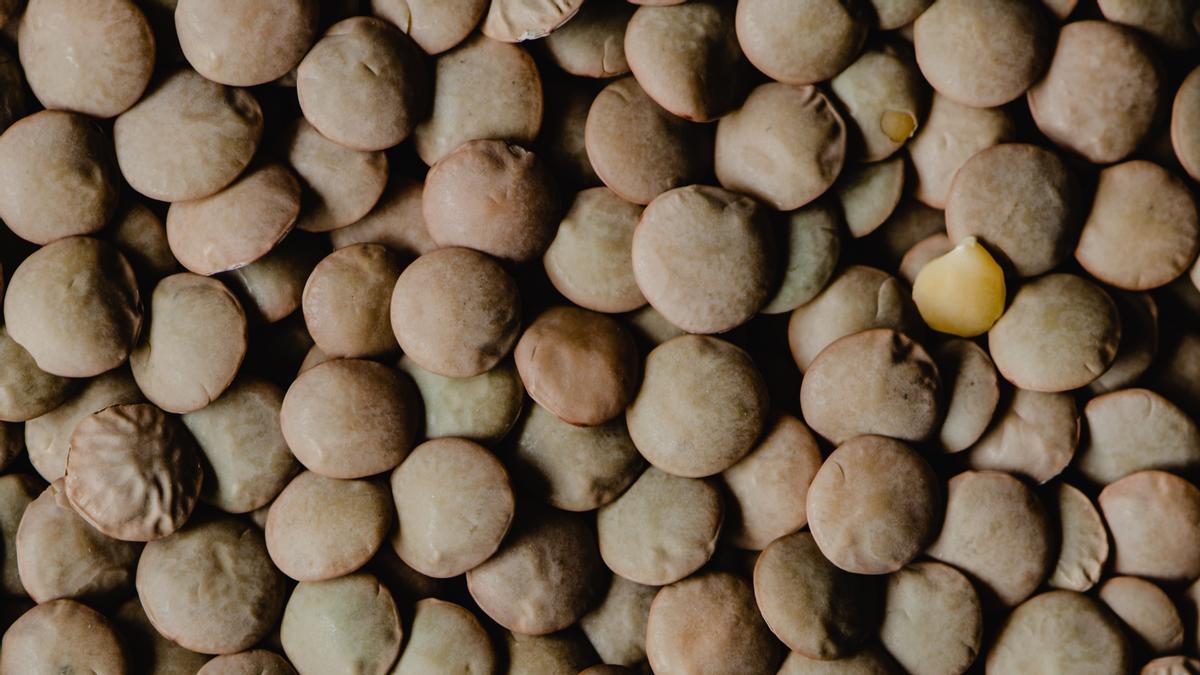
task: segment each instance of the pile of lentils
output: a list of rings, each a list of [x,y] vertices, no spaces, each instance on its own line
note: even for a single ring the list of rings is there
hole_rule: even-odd
[[[1194,675],[1200,672],[1200,271],[1200,0],[0,0],[0,634],[0,675]]]

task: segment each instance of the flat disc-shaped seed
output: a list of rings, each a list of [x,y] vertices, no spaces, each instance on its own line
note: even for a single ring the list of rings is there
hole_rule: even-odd
[[[709,174],[713,160],[713,130],[688,121],[671,114],[652,100],[632,76],[610,83],[596,95],[587,114],[584,137],[587,156],[597,176],[617,195],[636,204],[647,204],[663,192],[702,180]]]
[[[674,338],[687,333],[668,321],[656,310],[652,306],[646,305],[630,314],[626,315],[631,329],[633,329],[640,341],[652,348]]]
[[[427,173],[422,200],[422,207],[426,226],[431,237],[439,246],[460,246],[472,248],[508,261],[525,262],[541,256],[553,239],[560,214],[557,192],[549,169],[539,156],[519,146],[496,140],[477,140],[467,142],[438,161]]]
[[[72,397],[42,416],[26,421],[24,427],[25,445],[30,461],[45,481],[54,482],[65,474],[70,436],[79,422],[89,415],[112,405],[142,402],[144,398],[127,369],[121,368],[109,372],[87,381]]]
[[[582,307],[600,312],[627,312],[638,308],[647,303],[634,278],[631,253],[633,233],[644,209],[622,199],[609,188],[588,188],[576,194],[569,210],[559,225],[554,238],[543,257],[543,263],[550,281],[567,299]]]
[[[397,343],[389,318],[391,296],[398,278],[403,270],[403,263],[397,254],[378,244],[355,244],[335,251],[318,263],[307,280],[302,298],[302,308],[307,329],[317,346],[327,355],[334,358],[355,358],[381,356],[396,351]]]
[[[57,408],[71,396],[74,387],[71,380],[44,372],[37,365],[33,357],[13,339],[5,328],[0,327],[0,420],[7,422],[23,422],[49,413]]]
[[[1036,483],[1045,483],[1061,473],[1068,465],[1075,455],[1081,432],[1080,416],[1073,397],[1065,393],[1045,393],[1016,388],[998,410],[992,425],[967,454],[967,463],[972,469],[1004,471],[1026,478]]]
[[[536,64],[522,47],[493,40],[482,35],[475,35],[453,49],[440,55],[435,62],[432,102],[429,116],[418,124],[414,133],[414,146],[421,159],[428,165],[432,165],[467,141],[481,139],[494,139],[523,144],[533,143],[541,127],[544,105],[541,79]]]
[[[942,94],[963,104],[978,107],[991,107],[1005,104],[1020,96],[1041,77],[1051,56],[1054,29],[1039,4],[1022,0],[939,0],[919,16],[914,26],[914,42],[917,61],[925,78]]]
[[[828,285],[838,264],[842,247],[840,231],[842,218],[830,200],[820,200],[783,216],[784,222],[776,225],[774,231],[778,267],[782,270],[779,286],[760,311],[765,314],[777,314],[789,312],[810,301]]]
[[[1134,473],[1106,486],[1099,496],[1099,503],[1114,543],[1114,571],[1119,574],[1139,576],[1171,584],[1187,582],[1200,576],[1200,491],[1191,483],[1172,474],[1153,470]]]
[[[183,526],[191,514],[199,495],[203,474],[194,439],[180,421],[151,405],[139,404],[113,406],[87,416],[75,428],[71,436],[65,482],[65,492],[72,505],[86,521],[108,536],[128,541],[150,541],[166,537]]]
[[[1197,7],[1191,0],[1165,0],[1149,5],[1133,0],[1099,0],[1098,5],[1106,20],[1125,25],[1146,32],[1173,51],[1187,51],[1200,45],[1200,29],[1197,25],[1196,13]]]
[[[838,447],[824,462],[813,479],[807,493],[807,513],[809,528],[822,553],[835,565],[846,571],[859,574],[886,574],[894,572],[910,562],[926,547],[936,530],[941,510],[940,488],[933,470],[923,458],[905,444],[882,436],[859,436]]]
[[[394,176],[371,211],[353,224],[333,230],[329,235],[334,248],[342,248],[358,243],[375,243],[384,245],[409,259],[415,258],[438,247],[428,234],[422,211],[423,183],[401,176]]]
[[[410,357],[404,356],[397,366],[411,377],[419,389],[424,409],[424,434],[427,438],[458,437],[484,444],[494,443],[504,438],[517,421],[524,404],[524,388],[512,361],[504,361],[482,374],[465,378],[451,378],[433,373],[419,366]]]
[[[651,466],[618,498],[600,510],[597,519],[600,553],[608,567],[621,576],[641,584],[662,586],[683,579],[704,565],[714,553],[723,518],[722,495],[712,483],[697,479],[674,476]]]
[[[1079,0],[1042,0],[1042,4],[1060,21],[1066,20],[1074,10],[1078,4]]]
[[[1140,672],[1141,675],[1190,675],[1200,671],[1200,659],[1193,658],[1188,656],[1177,655],[1160,657],[1146,663]]]
[[[140,545],[111,538],[98,531],[77,514],[64,493],[61,481],[56,481],[26,508],[16,533],[16,562],[21,574],[21,582],[30,598],[39,603],[66,597],[102,604],[132,592],[135,566],[141,551]]]
[[[392,505],[387,485],[369,480],[342,480],[329,478],[310,472],[303,472],[294,478],[271,504],[265,528],[266,546],[273,563],[288,576],[299,581],[315,581],[342,576],[357,570],[367,563],[383,543],[392,522]]]
[[[969,236],[975,236],[992,250],[1020,276],[1035,276],[1051,270],[1069,256],[1076,242],[1083,214],[1076,182],[1063,160],[1050,151],[1033,145],[1006,143],[983,150],[969,159],[956,173],[950,188],[946,209],[946,225],[951,241],[957,244]]]
[[[1050,392],[1066,391],[1087,385],[1105,372],[1115,358],[1121,335],[1120,319],[1115,304],[1104,290],[1084,278],[1064,273],[1045,275],[1019,287],[1008,309],[988,333],[988,345],[995,364],[1006,380],[1021,388]]]
[[[1009,114],[1003,108],[977,108],[963,105],[935,92],[922,126],[907,146],[915,174],[914,196],[922,202],[936,208],[945,208],[953,179],[958,169],[978,152],[998,144],[1008,142],[1015,138],[1015,126]]]
[[[899,276],[912,285],[923,268],[930,262],[945,255],[955,248],[945,233],[939,233],[922,240],[913,245],[904,255],[900,261],[899,270]]]
[[[887,577],[884,617],[880,630],[881,641],[886,649],[909,673],[928,674],[959,674],[965,672],[975,661],[981,652],[983,627],[982,608],[977,594],[969,579],[951,566],[935,562],[917,562]]]
[[[383,546],[368,567],[371,573],[378,575],[381,585],[392,592],[396,598],[409,602],[424,598],[435,597],[450,590],[448,582],[423,575],[405,564],[394,552],[390,546]]]
[[[287,160],[298,175],[304,187],[303,208],[296,226],[300,229],[317,232],[334,230],[353,224],[366,216],[378,202],[388,182],[388,160],[382,152],[369,152],[354,150],[329,140],[301,117],[293,124],[284,140]]]
[[[894,30],[908,25],[932,4],[932,0],[869,0],[874,9],[877,26],[880,30]]]
[[[616,319],[576,307],[560,306],[544,311],[525,330],[514,351],[514,358],[526,390],[535,401],[569,423],[581,425],[602,424],[621,414],[636,393],[640,379],[640,360],[633,337]]]
[[[142,669],[146,672],[173,672],[190,673],[197,672],[212,659],[211,655],[197,653],[182,647],[161,635],[148,619],[139,598],[135,595],[117,608],[111,616],[119,631],[128,656],[134,669]]]
[[[520,298],[516,281],[493,259],[482,253],[470,249],[453,247],[435,250],[420,257],[406,268],[395,285],[391,301],[390,320],[400,347],[421,367],[446,377],[471,377],[487,371],[507,355],[518,339],[520,330]]]
[[[544,635],[527,635],[505,630],[503,651],[507,653],[508,670],[512,673],[577,673],[596,661],[595,651],[581,632],[572,628],[552,634]]]
[[[546,37],[553,31],[568,22],[584,4],[583,0],[494,0],[491,4],[481,26],[482,33],[491,38],[505,42],[518,42]]]
[[[685,119],[704,122],[716,119],[735,107],[743,89],[744,57],[735,32],[733,7],[710,0],[699,0],[676,6],[639,8],[626,28],[624,47],[626,58],[634,75],[649,96],[665,109]]]
[[[812,535],[806,532],[796,532],[775,540],[760,554],[754,567],[753,580],[758,609],[772,632],[792,650],[813,658],[826,660],[844,658],[854,653],[872,630],[873,610],[869,583],[833,565],[823,556]]]
[[[166,227],[161,217],[141,202],[130,200],[120,207],[109,228],[107,238],[114,243],[131,264],[140,280],[154,282],[177,271],[179,262],[170,248]]]
[[[237,289],[247,311],[255,315],[266,323],[275,323],[293,314],[301,305],[303,287],[311,271],[319,261],[323,251],[307,234],[294,232],[266,255],[252,263],[229,272],[222,278],[232,287]]]
[[[646,659],[645,649],[646,625],[651,604],[658,591],[657,587],[641,585],[614,574],[606,596],[590,612],[580,619],[580,626],[602,660],[607,663],[632,666]]]
[[[1014,610],[1001,630],[986,658],[987,671],[998,673],[1055,673],[1065,675],[1117,675],[1128,672],[1132,665],[1129,646],[1116,618],[1095,599],[1072,591],[1050,591],[1030,599]]]
[[[139,387],[150,401],[169,412],[184,413],[200,409],[219,397],[233,381],[248,348],[247,318],[236,296],[219,280],[182,272],[160,281],[153,291],[149,325],[141,343],[130,355],[130,367]]]
[[[1137,641],[1150,648],[1151,653],[1162,654],[1178,650],[1183,647],[1184,627],[1179,613],[1170,597],[1159,587],[1153,583],[1137,577],[1121,576],[1108,579],[1099,589],[1099,597],[1120,619]]]
[[[19,559],[16,552],[16,536],[24,513],[29,505],[37,499],[39,486],[35,478],[26,474],[12,473],[0,477],[0,534],[3,540],[0,549],[0,588],[7,596],[22,597],[28,595],[22,584],[19,572]]]
[[[565,24],[546,37],[545,46],[556,64],[565,71],[576,76],[603,78],[618,76],[630,71],[624,52],[623,42],[627,24],[637,8],[631,3],[588,2],[582,5],[577,13]]]
[[[78,602],[64,599],[41,604],[26,612],[7,629],[0,644],[0,673],[55,673],[90,672],[96,675],[120,675],[127,672],[127,663],[122,640],[115,627],[105,616]]]
[[[996,411],[1000,396],[999,378],[991,359],[983,349],[973,342],[965,339],[953,339],[947,341],[935,349],[934,357],[945,387],[946,411],[938,435],[938,441],[945,452],[958,452],[969,447],[977,441],[988,427]]]
[[[646,630],[646,650],[652,671],[661,673],[714,672],[731,673],[736,672],[757,673],[774,671],[783,657],[782,651],[763,621],[755,604],[755,594],[748,583],[738,576],[725,572],[705,572],[663,588],[652,603]]]
[[[1053,487],[1046,503],[1052,520],[1057,520],[1060,542],[1057,561],[1047,583],[1050,587],[1085,592],[1098,582],[1109,555],[1109,541],[1107,529],[1096,507],[1084,493],[1067,483],[1060,483]]]
[[[870,645],[849,656],[835,660],[813,659],[793,650],[784,661],[777,675],[899,675],[903,671],[889,654],[878,646]]]
[[[1200,118],[1200,67],[1190,73],[1179,86],[1173,101],[1170,124],[1171,140],[1176,157],[1186,172],[1195,180],[1200,174],[1200,134],[1197,130],[1196,120]]]
[[[1148,389],[1132,388],[1109,393],[1091,399],[1084,408],[1088,430],[1087,440],[1075,465],[1082,475],[1097,485],[1106,485],[1135,472],[1153,469],[1193,476],[1200,472],[1200,431],[1193,420],[1171,401]]]
[[[46,244],[64,237],[91,234],[103,228],[115,213],[120,192],[118,174],[114,163],[111,144],[97,124],[83,115],[52,110],[39,112],[19,120],[0,135],[0,218],[18,237],[37,244]]]
[[[409,136],[426,110],[429,95],[427,77],[420,50],[411,39],[383,20],[360,16],[344,20],[331,27],[302,59],[297,70],[297,93],[304,116],[322,135],[349,148],[365,151],[383,150],[398,144]]]
[[[575,623],[598,599],[605,573],[590,525],[581,517],[551,510],[523,513],[500,549],[484,563],[466,573],[467,585],[472,597],[489,618],[510,630],[530,635],[542,635],[561,630]]]
[[[750,450],[763,428],[769,413],[766,385],[749,355],[738,347],[717,338],[687,335],[674,338],[656,347],[646,358],[641,389],[627,411],[626,418],[630,434],[642,455],[658,468],[677,475],[699,477],[715,474],[734,464]]]
[[[1030,89],[1028,96],[1029,108],[1040,131],[1055,143],[1096,163],[1108,163],[1120,160],[1135,150],[1148,135],[1162,103],[1161,77],[1153,57],[1141,39],[1131,30],[1113,23],[1090,20],[1066,24],[1060,33],[1050,65],[1043,79]]]
[[[788,336],[791,353],[801,371],[806,371],[820,352],[839,338],[867,329],[878,328],[890,328],[904,332],[912,331],[920,325],[920,320],[907,289],[892,276],[878,269],[851,264],[841,271],[817,296],[794,311],[789,319]]]
[[[672,323],[689,332],[704,333],[724,332],[749,321],[765,303],[778,282],[773,239],[765,210],[750,198],[719,188],[695,185],[672,190],[657,197],[646,209],[634,233],[632,255],[634,274],[639,287],[649,302]]]
[[[471,611],[454,603],[428,598],[417,602],[404,649],[392,671],[393,675],[422,675],[435,672],[490,673],[495,672],[496,655],[488,634]]]
[[[196,675],[295,675],[297,671],[292,666],[285,658],[273,652],[263,649],[255,649],[238,653],[218,656],[210,661],[197,671]]]
[[[435,55],[450,49],[462,42],[473,31],[488,8],[489,0],[370,0],[369,5],[374,15],[387,20],[399,27],[412,37],[425,53]]]
[[[761,550],[777,538],[798,530],[807,523],[806,501],[809,487],[822,462],[821,451],[814,436],[801,420],[783,413],[777,413],[754,448],[744,457],[721,474],[722,481],[734,508],[727,509],[723,535],[732,545],[749,550]]]
[[[476,567],[494,554],[512,525],[515,506],[514,495],[507,471],[495,456],[478,444],[458,438],[445,438],[424,442],[392,473],[391,484],[398,524],[390,542],[401,559],[421,573],[438,578],[453,577]]]
[[[182,420],[196,440],[205,462],[206,475],[201,496],[203,501],[229,513],[246,513],[269,504],[287,484],[298,468],[295,458],[288,447],[280,426],[280,414],[284,393],[276,384],[258,378],[243,377],[233,383],[222,396],[200,410],[184,414]]]
[[[741,108],[723,117],[717,127],[714,162],[717,178],[724,187],[751,195],[782,211],[794,210],[816,199],[828,190],[841,172],[847,152],[845,123],[835,107],[825,95],[815,87],[769,83],[753,89]]]
[[[208,197],[172,204],[167,212],[166,227],[171,251],[184,267],[198,274],[210,275],[242,267],[266,255],[291,231],[300,212],[301,190],[296,177],[283,164],[269,163],[251,169],[226,188]]]
[[[369,565],[369,569],[380,577],[382,585],[391,590],[397,597],[408,600],[435,597],[450,590],[449,582],[424,575],[410,567],[401,560],[390,546],[383,546]]]
[[[830,88],[848,113],[853,141],[857,146],[854,153],[869,162],[879,161],[890,156],[902,147],[921,125],[929,93],[915,65],[895,52],[886,50],[868,50],[830,82]]]
[[[811,0],[803,2],[784,0],[750,0],[737,3],[736,32],[746,56],[754,66],[773,79],[791,84],[811,84],[832,78],[852,63],[862,47],[870,28],[868,18],[860,3],[843,0]],[[806,35],[804,40],[794,39],[798,35]]]
[[[396,605],[391,592],[372,574],[360,573],[320,582],[300,582],[287,602],[280,628],[280,641],[289,660],[303,673],[325,673],[355,671],[378,674],[387,673],[399,654],[404,635]]]
[[[842,206],[848,228],[855,238],[866,236],[883,224],[895,210],[903,195],[905,184],[905,163],[902,157],[895,157],[886,161],[858,165],[845,170],[834,190]]]
[[[1076,260],[1095,278],[1123,289],[1138,291],[1162,286],[1183,274],[1191,265],[1200,247],[1200,218],[1194,198],[1184,182],[1165,169],[1151,162],[1138,160],[1109,167],[1101,171],[1091,213],[1084,224],[1075,253]]]
[[[974,236],[970,236],[963,239],[949,251],[923,264],[913,280],[912,298],[924,321],[933,330],[963,337],[975,337],[988,331],[1003,313],[1006,294],[1004,270]]]
[[[148,544],[139,559],[136,583],[139,596],[151,622],[164,636],[193,651],[217,654],[234,653],[246,649],[262,640],[276,624],[283,609],[286,592],[283,576],[273,566],[261,533],[251,524],[227,518],[213,520],[184,529],[174,536]]]
[[[1105,373],[1088,385],[1089,391],[1098,395],[1127,387],[1136,383],[1155,361],[1159,342],[1159,313],[1157,303],[1149,293],[1134,293],[1115,291],[1111,295],[1117,305],[1122,325],[1121,341],[1116,357]]]
[[[800,403],[805,419],[815,432],[836,444],[862,434],[877,434],[907,441],[921,441],[931,436],[937,429],[940,418],[941,385],[936,365],[921,346],[901,333],[888,329],[870,329],[841,338],[822,351],[806,372],[801,386]]]
[[[514,431],[514,444],[511,467],[518,481],[528,491],[542,498],[553,507],[570,511],[591,511],[616,499],[644,471],[645,462],[630,438],[624,418],[617,418],[600,425],[587,427],[576,426],[564,421],[540,405],[532,404]]]
[[[185,69],[173,73],[157,84],[136,104],[118,117],[113,128],[116,157],[125,180],[138,192],[153,199],[172,202],[202,198],[213,194],[232,182],[246,167],[257,150],[263,129],[263,111],[251,93],[209,81],[194,71]]]
[[[954,566],[972,577],[977,583],[985,606],[1011,607],[1025,599],[1039,586],[1049,572],[1052,537],[1044,508],[1036,493],[1018,479],[1006,473],[988,471],[978,472],[968,471],[954,477],[948,482],[945,518],[939,537],[925,552],[931,557]],[[995,532],[1006,532],[1003,538],[994,537]]]
[[[101,118],[115,117],[138,101],[150,80],[155,66],[156,44],[147,18],[134,2],[127,0],[32,0],[26,7],[17,32],[20,60],[30,87],[40,102],[48,109],[70,110]]]
[[[67,377],[91,377],[115,368],[126,360],[142,327],[142,308],[137,283],[132,269],[115,247],[95,239],[73,236],[43,247],[28,256],[13,273],[4,295],[4,317],[9,335],[32,355],[39,368],[49,373]]]
[[[231,86],[251,86],[268,83],[285,75],[297,65],[312,45],[316,34],[319,10],[318,0],[179,0],[175,12],[175,28],[183,54],[194,69],[209,79]]]
[[[364,360],[336,359],[322,364],[302,373],[288,388],[279,415],[284,437],[295,456],[307,469],[332,478],[352,479],[374,475],[394,468],[407,456],[416,438],[420,402],[414,386],[406,376],[384,365]]]

